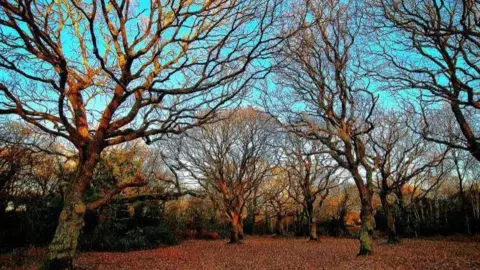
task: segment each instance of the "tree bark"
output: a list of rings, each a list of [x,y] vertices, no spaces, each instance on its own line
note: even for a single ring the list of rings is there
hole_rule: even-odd
[[[471,234],[470,225],[470,220],[467,205],[467,200],[466,195],[464,190],[463,179],[457,165],[457,170],[459,177],[459,193],[460,197],[461,209],[463,213],[464,221],[464,226],[465,232],[468,236],[469,235]]]
[[[244,231],[243,220],[241,216],[242,215],[239,215],[238,220],[238,236],[239,240],[243,240],[244,238]]]
[[[317,225],[316,220],[315,218],[311,218],[310,223],[310,229],[309,234],[310,240],[315,241],[319,240],[318,239],[317,232]]]
[[[362,223],[360,231],[360,238],[359,236],[360,244],[360,248],[359,252],[356,256],[362,256],[371,255],[373,250],[373,239],[372,237],[374,233],[374,229],[375,223],[373,213],[373,209],[371,201],[371,195],[367,193],[363,193],[361,200],[361,221]]]
[[[275,232],[277,236],[283,236],[284,234],[284,233],[281,222],[283,218],[283,216],[281,215],[277,215],[277,219],[276,224]]]
[[[93,154],[84,162],[80,162],[79,167],[79,172],[76,179],[68,188],[64,197],[64,205],[59,217],[58,223],[54,237],[49,247],[48,255],[42,266],[42,269],[72,269],[72,262],[77,250],[79,236],[84,223],[84,218],[86,210],[86,205],[83,201],[84,192],[88,184],[91,182],[94,168],[98,162],[98,155]]]
[[[317,227],[316,220],[314,216],[313,206],[313,202],[308,202],[307,200],[307,210],[309,226],[309,239],[314,241],[318,240],[317,233]]]
[[[366,186],[363,179],[358,172],[358,168],[353,170],[353,176],[358,190],[361,203],[361,211],[360,215],[361,221],[361,226],[359,238],[360,246],[359,252],[356,256],[364,256],[371,255],[373,251],[373,237],[375,225],[375,222],[373,214],[372,197],[373,192],[372,177],[372,171],[367,169],[367,182]]]
[[[395,223],[395,219],[392,212],[390,203],[388,202],[387,195],[385,191],[381,191],[383,192],[380,192],[380,196],[383,208],[385,213],[387,224],[388,243],[391,244],[396,244],[400,243],[400,241],[396,231]]]
[[[239,227],[238,220],[239,222],[238,214],[234,213],[231,213],[231,225],[230,244],[235,244],[240,242],[239,235]]]

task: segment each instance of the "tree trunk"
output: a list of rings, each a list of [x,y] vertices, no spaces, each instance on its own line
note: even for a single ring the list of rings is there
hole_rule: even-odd
[[[300,213],[297,209],[297,215],[296,213],[297,218],[296,223],[296,236],[300,236],[302,237],[306,235],[304,231],[304,220],[305,214],[303,209]]]
[[[257,198],[257,194],[258,190],[256,188],[254,191],[253,200],[251,206],[253,206],[249,209],[248,210],[247,208],[248,212],[247,218],[249,226],[251,226],[248,232],[247,233],[251,232],[249,233],[252,235],[253,235],[257,232],[255,232],[256,219],[258,207]]]
[[[388,243],[391,244],[398,244],[400,241],[396,231],[395,223],[395,219],[392,212],[390,203],[388,201],[386,192],[382,191],[381,193],[380,191],[380,196],[383,208],[385,213],[387,224]]]
[[[476,220],[480,219],[480,195],[477,190],[476,192],[471,192],[470,195],[473,214],[473,218]]]
[[[358,168],[352,172],[358,190],[361,203],[361,211],[360,215],[361,221],[361,226],[359,238],[360,246],[359,252],[356,256],[362,256],[371,255],[373,250],[373,236],[374,232],[375,222],[373,214],[372,197],[373,192],[372,175],[371,171],[367,170],[367,185],[365,185],[363,179],[358,172]]]
[[[58,223],[54,237],[49,247],[49,253],[47,259],[44,264],[44,269],[72,269],[72,260],[74,257],[76,250],[80,233],[83,226],[83,220],[87,206],[83,202],[83,191],[81,186],[73,184],[69,189],[64,199],[64,206],[60,214]]]
[[[373,213],[373,209],[371,201],[371,194],[363,194],[361,201],[361,221],[362,223],[360,231],[360,238],[359,236],[360,244],[360,248],[359,252],[357,256],[371,255],[373,250],[373,241],[372,237],[374,233],[374,229],[375,223]]]
[[[232,213],[231,216],[231,225],[230,244],[234,244],[239,243],[239,225],[238,223],[239,219],[238,214],[234,213]]]
[[[316,241],[318,240],[317,233],[317,225],[316,220],[315,218],[311,218],[310,223],[310,229],[309,234],[310,240]]]
[[[316,220],[314,216],[313,206],[313,202],[307,202],[307,210],[309,226],[309,239],[314,241],[318,240],[317,233],[317,227]]]
[[[244,235],[243,220],[241,216],[242,215],[239,215],[238,220],[238,236],[239,240],[243,240],[244,239]]]
[[[463,180],[460,176],[459,179],[460,179],[459,184],[459,191],[461,199],[460,201],[461,203],[461,209],[463,213],[464,221],[464,226],[465,232],[468,236],[469,235],[471,234],[470,225],[470,220],[467,205],[467,200],[465,192],[463,186]]]
[[[277,219],[275,232],[277,236],[283,236],[284,234],[281,222],[283,218],[283,216],[281,215],[277,215]]]
[[[92,180],[93,171],[98,161],[98,155],[93,154],[87,159],[85,163],[80,162],[78,175],[74,182],[68,188],[64,197],[64,205],[59,217],[58,223],[54,237],[49,247],[48,255],[42,266],[42,269],[72,269],[72,262],[76,252],[79,236],[84,223],[84,218],[86,210],[86,206],[83,200],[84,193],[87,186]]]
[[[270,217],[266,211],[265,210],[265,215],[264,224],[265,234],[271,234],[272,232],[270,221]]]
[[[395,191],[396,197],[397,195],[397,200],[400,212],[400,221],[402,222],[402,226],[401,228],[403,233],[409,235],[411,235],[410,234],[412,230],[410,222],[410,216],[406,208],[402,191],[402,187],[400,187]]]
[[[256,217],[255,213],[249,212],[247,215],[246,219],[247,223],[246,232],[247,234],[254,235],[255,233],[255,221]]]

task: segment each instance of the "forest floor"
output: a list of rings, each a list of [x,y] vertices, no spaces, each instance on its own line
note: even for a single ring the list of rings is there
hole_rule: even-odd
[[[231,245],[224,240],[208,241],[201,240],[185,241],[181,245],[147,250],[121,253],[117,252],[91,252],[81,253],[74,263],[76,269],[226,269],[378,269],[480,269],[480,242],[472,240],[454,241],[443,238],[430,240],[420,239],[404,239],[400,245],[387,245],[384,240],[375,241],[374,255],[367,257],[355,257],[358,249],[358,241],[354,239],[334,238],[322,238],[317,242],[313,242],[303,239],[264,237],[248,237],[243,244]],[[26,251],[25,264],[18,269],[36,269],[45,253],[45,249],[31,249]],[[0,268],[13,268],[13,259],[1,254],[0,259]]]

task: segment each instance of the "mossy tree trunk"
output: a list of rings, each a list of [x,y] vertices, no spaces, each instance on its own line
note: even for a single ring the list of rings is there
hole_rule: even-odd
[[[373,190],[372,173],[371,169],[367,170],[367,184],[365,184],[357,169],[355,171],[354,178],[358,189],[361,202],[361,211],[360,215],[361,221],[361,225],[359,238],[360,246],[359,252],[356,256],[367,256],[373,254],[373,238],[375,223],[373,212],[372,199]]]
[[[91,154],[85,159],[81,159],[77,176],[67,189],[64,196],[64,205],[59,217],[58,223],[54,237],[49,247],[48,255],[42,266],[42,269],[72,269],[72,262],[76,252],[80,233],[84,223],[84,218],[86,210],[86,205],[83,200],[85,189],[92,179],[93,171],[99,159],[99,155],[95,154]]]
[[[362,224],[361,226],[359,239],[360,241],[360,249],[358,255],[359,256],[371,255],[373,251],[373,238],[375,223],[373,213],[373,208],[371,202],[371,195],[368,195],[361,199],[361,216],[360,214]]]

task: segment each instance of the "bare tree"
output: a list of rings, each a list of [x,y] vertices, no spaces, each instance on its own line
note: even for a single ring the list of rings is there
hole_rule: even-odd
[[[425,216],[423,213],[423,208],[427,206],[426,203],[432,203],[427,199],[430,197],[437,197],[438,192],[442,185],[448,178],[452,169],[446,162],[441,162],[437,166],[426,168],[424,172],[416,175],[408,182],[399,184],[394,192],[398,201],[401,213],[402,221],[405,223],[407,232],[413,230],[416,235],[416,227],[421,221],[425,221]]]
[[[392,206],[389,197],[395,191],[409,183],[414,178],[422,174],[428,173],[428,170],[437,166],[443,162],[448,150],[446,147],[439,147],[434,144],[424,140],[421,136],[412,132],[406,123],[409,116],[395,111],[379,111],[375,121],[379,126],[370,134],[370,142],[374,152],[378,170],[376,175],[378,179],[377,183],[380,197],[387,221],[388,243],[399,243],[399,239],[395,227],[395,219],[392,212]]]
[[[288,182],[284,172],[278,169],[276,174],[268,179],[268,183],[265,185],[263,194],[266,206],[266,207],[271,209],[276,219],[274,233],[275,231],[276,236],[283,236],[287,233],[282,223],[284,219],[289,213],[293,211],[294,204],[291,198],[288,193],[289,186],[289,182]]]
[[[86,207],[83,198],[85,189],[90,182],[101,153],[106,147],[141,138],[150,143],[156,135],[179,133],[210,120],[218,108],[231,104],[235,96],[243,91],[253,80],[264,76],[266,70],[264,61],[280,41],[274,35],[275,18],[280,11],[280,1],[225,1],[108,1],[102,0],[80,1],[0,1],[0,66],[3,73],[0,85],[0,113],[16,115],[45,132],[65,139],[74,145],[78,153],[78,172],[65,194],[64,206],[45,266],[71,268],[71,260],[75,253]]]
[[[193,130],[187,133],[176,142],[178,154],[177,161],[181,168],[188,172],[188,176],[193,177],[213,201],[219,202],[231,222],[231,232],[230,243],[237,243],[243,235],[243,214],[246,204],[252,197],[265,179],[272,174],[272,170],[276,165],[276,153],[271,143],[274,139],[275,123],[270,117],[251,108],[232,111],[226,111],[227,119],[207,125],[200,129]]]
[[[360,234],[360,255],[368,255],[372,253],[372,236],[374,232],[374,222],[372,202],[373,190],[373,162],[366,153],[367,135],[374,127],[370,119],[377,100],[369,90],[366,78],[361,76],[360,70],[362,55],[357,42],[362,28],[362,7],[353,1],[304,1],[297,13],[302,15],[299,24],[301,30],[284,45],[282,64],[278,71],[277,83],[281,86],[281,93],[275,95],[278,99],[271,98],[266,101],[268,110],[282,122],[287,123],[288,129],[303,137],[321,142],[328,149],[328,153],[339,166],[347,170],[355,182],[361,199],[361,212],[362,226]]]
[[[317,146],[314,141],[310,141],[296,137],[289,136],[290,143],[286,143],[283,149],[286,156],[284,164],[289,184],[288,189],[290,197],[296,201],[305,211],[310,229],[309,234],[310,240],[318,240],[317,233],[316,213],[321,208],[331,189],[339,185],[340,177],[338,173],[338,165],[329,157],[327,153],[321,153],[322,146]]]
[[[17,179],[25,177],[25,174],[29,172],[31,167],[32,167],[36,152],[27,146],[31,133],[32,132],[17,123],[1,126],[0,147],[0,191],[2,192]]]
[[[478,63],[480,30],[479,26],[480,2],[471,0],[455,0],[447,1],[427,0],[421,1],[399,0],[371,0],[371,12],[379,42],[372,52],[378,55],[378,65],[372,69],[385,83],[390,90],[403,90],[411,94],[407,101],[414,104],[411,109],[417,111],[421,118],[411,126],[427,140],[447,145],[451,147],[469,151],[471,155],[480,160],[480,132],[477,119],[480,107],[480,92],[478,87],[480,80],[480,67]],[[454,116],[460,136],[445,136],[447,127],[440,129],[434,125],[442,125],[435,118],[438,110],[445,110]]]
[[[29,127],[18,122],[11,122],[0,125],[0,197],[19,196],[23,197],[28,196],[37,197],[42,197],[50,195],[58,191],[60,180],[58,176],[58,169],[69,157],[67,151],[62,151],[61,147],[48,137]]]

